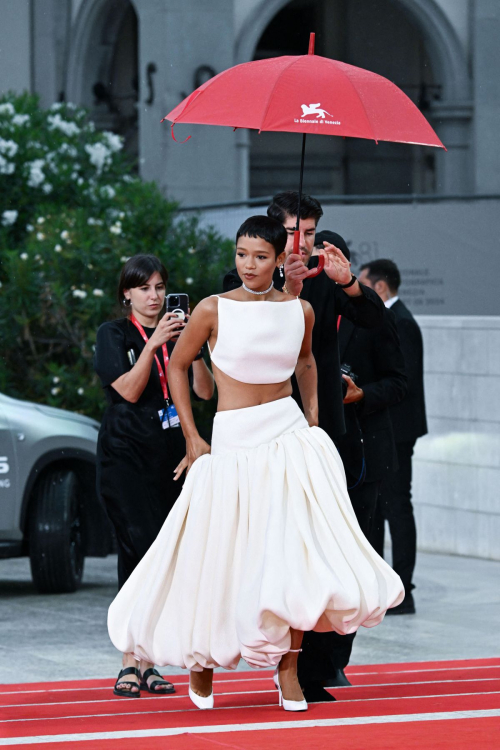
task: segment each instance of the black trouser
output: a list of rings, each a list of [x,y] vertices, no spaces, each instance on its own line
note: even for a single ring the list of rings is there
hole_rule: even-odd
[[[389,475],[383,482],[376,510],[376,519],[370,540],[379,555],[383,556],[384,542],[384,521],[388,520],[392,544],[392,567],[401,578],[406,592],[410,594],[412,587],[412,580],[416,559],[416,527],[411,499],[412,469],[412,458],[415,441],[396,443],[397,450],[399,470]]]
[[[354,639],[356,634],[340,635],[334,632],[319,633],[313,632],[308,632],[303,635],[302,652],[299,656],[298,665],[298,675],[302,685],[313,682],[329,680],[334,676],[334,670],[345,667],[349,663]],[[378,495],[380,490],[381,482],[366,482],[357,489],[348,491],[358,521],[365,536],[369,539],[374,521]]]

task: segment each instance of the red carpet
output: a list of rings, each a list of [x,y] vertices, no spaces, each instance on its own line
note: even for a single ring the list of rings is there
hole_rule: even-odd
[[[63,744],[82,750],[103,748],[168,748],[172,750],[211,750],[235,748],[262,750],[266,748],[317,749],[347,746],[349,750],[417,748],[467,750],[474,747],[500,750],[500,659],[374,665],[351,667],[347,670],[354,687],[332,689],[338,701],[334,703],[312,704],[306,713],[288,714],[277,706],[277,694],[269,671],[221,672],[214,677],[216,710],[202,712],[194,707],[187,696],[187,675],[171,677],[178,691],[175,695],[158,697],[145,693],[137,700],[115,697],[110,690],[113,679],[12,685],[0,685],[0,746],[28,745],[32,748],[61,748]]]

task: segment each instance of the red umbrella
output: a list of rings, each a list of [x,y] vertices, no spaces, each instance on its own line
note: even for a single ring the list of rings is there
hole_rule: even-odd
[[[224,71],[206,82],[181,102],[165,118],[173,124],[184,123],[230,126],[234,128],[249,128],[261,131],[281,131],[303,133],[298,213],[294,247],[294,252],[298,250],[300,205],[303,175],[306,134],[335,135],[440,147],[445,148],[432,128],[416,106],[400,89],[387,79],[367,70],[314,54],[314,34],[310,34],[309,55],[278,57],[241,64]],[[322,264],[316,269],[318,274],[322,269]]]

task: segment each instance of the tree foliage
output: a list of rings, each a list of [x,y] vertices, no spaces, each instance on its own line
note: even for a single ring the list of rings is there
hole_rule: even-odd
[[[115,296],[119,272],[127,258],[140,252],[157,254],[169,271],[169,292],[189,292],[192,307],[202,298],[220,289],[222,277],[233,261],[233,245],[212,230],[200,227],[197,217],[180,221],[174,203],[166,201],[153,183],[145,183],[135,176],[122,153],[119,136],[96,130],[83,109],[61,103],[43,111],[34,96],[10,96],[0,99],[0,320],[2,335],[0,390],[8,395],[73,410],[99,418],[103,408],[102,390],[94,373],[92,361],[97,327],[104,321],[119,315]]]

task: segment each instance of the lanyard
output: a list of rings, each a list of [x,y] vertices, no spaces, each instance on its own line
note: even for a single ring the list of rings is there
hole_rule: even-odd
[[[339,330],[341,321],[341,317],[339,314],[337,321],[337,333]]]
[[[169,359],[166,343],[164,343],[161,348],[162,348],[165,369],[164,373],[156,352],[154,356],[157,366],[159,376],[164,398],[167,403],[169,402],[169,397],[167,385],[167,377],[166,377]],[[140,333],[143,340],[147,343],[149,339],[143,327],[132,313],[130,316],[130,320]]]

